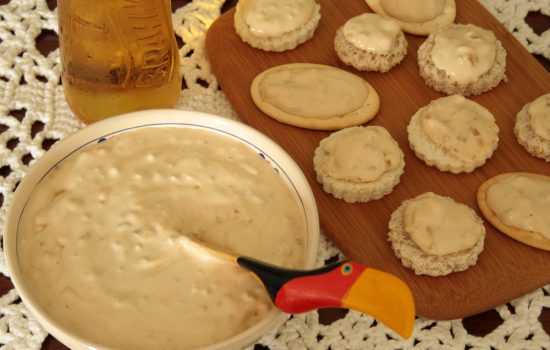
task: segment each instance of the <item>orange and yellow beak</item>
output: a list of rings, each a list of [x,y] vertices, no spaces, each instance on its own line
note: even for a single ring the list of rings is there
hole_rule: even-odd
[[[361,311],[372,316],[400,335],[404,338],[409,338],[413,330],[415,315],[415,307],[413,297],[411,292],[407,285],[401,280],[395,276],[385,272],[370,268],[366,268],[361,274],[347,292],[342,301],[342,307]]]

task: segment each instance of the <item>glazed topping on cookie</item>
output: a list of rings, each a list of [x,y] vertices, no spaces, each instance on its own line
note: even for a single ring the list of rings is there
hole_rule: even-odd
[[[541,96],[536,99],[530,104],[528,108],[528,112],[530,119],[531,126],[535,134],[545,140],[550,141],[550,93]]]
[[[521,174],[513,174],[515,175],[505,177],[497,181],[488,188],[487,193],[487,204],[499,219],[506,225],[538,233],[550,240],[550,217],[548,214],[548,208],[550,208],[550,181]]]
[[[458,203],[449,198],[430,193],[425,193],[409,203],[405,208],[404,215],[404,229],[421,250],[428,254],[439,256],[458,252],[472,248],[484,233],[484,226],[473,211],[464,204]]]
[[[378,126],[370,126],[368,127],[360,127],[354,128],[353,132],[348,132],[327,140],[324,151],[327,155],[326,161],[323,167],[327,174],[336,179],[347,181],[364,183],[378,180],[386,172],[394,169],[400,164],[401,158],[401,151],[389,133],[385,128]]]
[[[494,35],[491,31],[471,25],[458,25],[442,31],[436,35],[431,57],[436,67],[445,71],[452,81],[459,83],[471,83],[475,81],[492,67],[494,63],[496,52],[496,39]]]
[[[430,102],[422,115],[420,123],[423,133],[436,145],[442,148],[451,156],[464,162],[475,162],[484,157],[488,150],[493,149],[495,140],[498,140],[498,128],[491,113],[479,104],[460,95],[453,95]]]
[[[266,102],[289,114],[305,118],[328,119],[341,116],[359,109],[363,106],[369,95],[369,91],[364,82],[360,77],[343,70],[327,67],[315,66],[286,67],[270,70],[261,80],[259,87],[261,97]]]
[[[343,28],[343,32],[346,39],[356,47],[369,52],[380,54],[385,54],[390,51],[396,41],[397,36],[401,30],[400,25],[394,20],[388,17],[384,17],[374,13],[366,13],[361,15],[354,17],[347,21]]]
[[[445,6],[445,0],[380,0],[380,4],[385,12],[390,16],[404,22],[413,23],[422,23],[434,19],[440,14],[441,14]]]
[[[242,2],[243,17],[251,32],[260,37],[268,37],[281,35],[295,30],[305,25],[311,19],[315,6],[315,0],[247,0]]]

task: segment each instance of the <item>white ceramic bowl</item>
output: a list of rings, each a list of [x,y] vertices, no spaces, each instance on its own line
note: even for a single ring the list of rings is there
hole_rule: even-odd
[[[307,226],[305,268],[313,267],[317,256],[319,232],[318,214],[314,198],[306,178],[296,163],[280,146],[258,131],[242,123],[213,115],[191,111],[179,110],[146,110],[122,115],[91,124],[59,142],[32,166],[18,187],[8,210],[4,233],[4,249],[12,281],[26,306],[50,334],[72,349],[106,349],[96,344],[92,344],[69,332],[51,318],[38,304],[33,296],[33,291],[28,288],[19,268],[17,252],[17,234],[19,222],[25,204],[38,182],[58,163],[68,156],[82,148],[106,138],[138,128],[161,126],[168,127],[199,128],[222,134],[247,145],[263,155],[282,176],[297,198],[302,207]],[[226,349],[241,348],[251,344],[265,334],[282,324],[285,319],[285,315],[274,309],[263,320],[247,330],[224,341],[207,347],[204,349]]]

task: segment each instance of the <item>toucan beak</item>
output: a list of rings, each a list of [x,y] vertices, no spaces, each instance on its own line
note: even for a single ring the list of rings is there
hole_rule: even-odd
[[[395,276],[388,273],[371,268],[366,268],[356,280],[344,296],[342,300],[342,307],[345,308],[359,310],[372,316],[406,339],[410,337],[413,331],[415,315],[415,307],[413,297],[411,292],[407,285],[401,280]]]

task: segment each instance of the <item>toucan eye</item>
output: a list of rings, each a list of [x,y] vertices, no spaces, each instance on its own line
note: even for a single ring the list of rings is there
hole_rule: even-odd
[[[353,269],[353,267],[352,265],[348,263],[344,263],[341,267],[341,271],[344,276],[346,276],[352,273]]]

